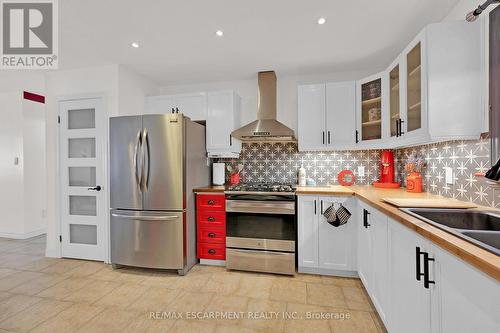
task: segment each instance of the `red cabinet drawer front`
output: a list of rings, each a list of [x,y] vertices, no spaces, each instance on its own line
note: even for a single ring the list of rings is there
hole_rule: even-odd
[[[226,251],[225,244],[209,243],[203,243],[199,242],[198,245],[198,258],[201,259],[225,260],[225,253]]]
[[[224,211],[211,211],[200,209],[198,211],[198,225],[203,227],[208,226],[215,226],[224,227],[226,222],[226,215]]]
[[[198,209],[207,209],[221,211],[225,211],[225,196],[222,194],[215,195],[213,194],[198,194],[197,197],[197,205]]]
[[[225,228],[207,227],[201,227],[199,228],[198,229],[198,242],[217,243],[225,244],[225,236],[226,238]]]

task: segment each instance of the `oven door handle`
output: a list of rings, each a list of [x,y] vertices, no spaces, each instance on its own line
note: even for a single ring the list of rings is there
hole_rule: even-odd
[[[279,252],[260,250],[246,250],[248,249],[243,250],[235,249],[231,249],[232,251],[240,253],[250,254],[254,253],[255,254],[265,254],[281,256],[285,256],[293,254],[293,252]]]
[[[254,201],[232,200],[226,200],[226,212],[248,213],[275,214],[280,214],[295,215],[295,201]]]

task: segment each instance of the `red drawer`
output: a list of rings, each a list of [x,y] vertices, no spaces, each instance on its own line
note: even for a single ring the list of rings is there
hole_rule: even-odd
[[[198,238],[198,242],[203,243],[218,243],[225,244],[225,236],[226,238],[225,228],[219,227],[199,227],[197,236]]]
[[[226,221],[226,215],[224,211],[211,211],[200,209],[198,211],[198,215],[197,222],[199,226],[206,227],[212,226],[225,227]]]
[[[198,258],[201,259],[225,260],[226,255],[225,254],[226,251],[225,244],[211,243],[204,243],[198,242]]]
[[[197,208],[200,210],[208,209],[214,211],[225,211],[225,195],[223,194],[197,194]]]

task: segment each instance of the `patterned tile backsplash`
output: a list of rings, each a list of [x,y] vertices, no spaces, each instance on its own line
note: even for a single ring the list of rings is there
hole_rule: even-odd
[[[484,173],[489,169],[491,164],[490,157],[490,140],[486,137],[479,140],[465,141],[451,141],[406,148],[397,150],[396,154],[397,164],[397,179],[405,185],[406,175],[404,171],[404,165],[408,156],[413,152],[416,152],[424,157],[427,163],[427,166],[423,173],[424,179],[424,189],[429,192],[464,201],[470,201],[480,205],[500,208],[500,188],[494,188],[488,185],[486,181],[483,177],[476,177],[475,173]],[[445,177],[445,167],[453,168],[454,184],[450,185],[446,184]]]
[[[242,152],[239,159],[219,159],[215,161],[232,165],[234,169],[239,164],[245,165],[241,176],[241,182],[269,182],[296,183],[298,169],[303,163],[308,178],[312,178],[319,185],[338,184],[337,176],[339,172],[345,169],[351,169],[356,175],[356,184],[369,185],[379,179],[379,158],[381,150],[334,151],[316,152],[298,152],[296,144],[292,143],[243,143]],[[466,201],[472,201],[483,206],[500,207],[500,189],[495,190],[487,184],[485,180],[474,176],[475,172],[486,172],[490,166],[490,145],[487,138],[472,141],[452,141],[394,150],[397,166],[396,179],[405,184],[404,164],[408,155],[416,151],[427,160],[427,167],[423,173],[424,177],[424,189],[429,192]],[[454,172],[455,181],[453,185],[447,185],[445,181],[445,167],[451,167]],[[365,177],[358,177],[357,172],[358,166],[365,166]],[[229,173],[226,171],[226,178],[229,179]]]

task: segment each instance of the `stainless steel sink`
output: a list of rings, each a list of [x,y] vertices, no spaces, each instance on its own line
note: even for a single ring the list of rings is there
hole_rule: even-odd
[[[440,228],[496,254],[500,256],[500,214],[492,211],[482,211],[466,209],[439,209],[417,208],[402,208],[401,210],[439,228]]]

